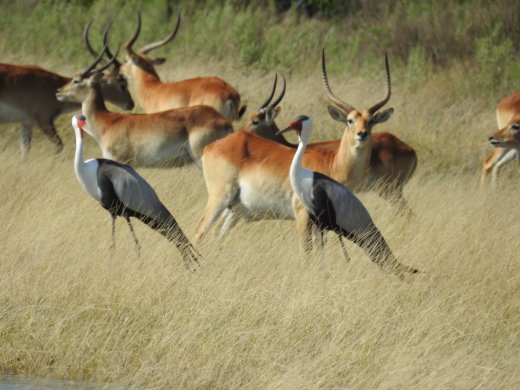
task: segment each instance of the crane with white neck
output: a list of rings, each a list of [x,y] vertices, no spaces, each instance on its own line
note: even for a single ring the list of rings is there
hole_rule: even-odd
[[[388,269],[401,277],[406,273],[418,273],[417,269],[402,264],[397,261],[383,236],[372,220],[367,210],[358,198],[349,190],[338,182],[323,174],[302,167],[303,156],[312,132],[312,122],[310,118],[304,115],[300,115],[293,120],[287,128],[280,130],[279,134],[293,130],[298,134],[299,144],[291,164],[289,174],[291,185],[296,195],[305,208],[312,222],[322,234],[326,231],[333,231],[339,236],[343,236],[359,245],[368,255],[373,262],[383,269]]]
[[[144,179],[131,167],[108,159],[95,159],[83,160],[83,137],[85,132],[91,135],[85,117],[81,114],[75,114],[72,119],[72,125],[74,129],[76,138],[76,149],[74,165],[76,176],[83,189],[96,200],[109,212],[112,218],[112,248],[115,247],[115,220],[119,215],[125,218],[132,233],[138,255],[140,250],[140,246],[129,217],[135,217],[164,236],[176,246],[183,258],[185,267],[189,270],[199,265],[200,254],[196,250],[185,235],[170,212],[162,203],[149,183]]]

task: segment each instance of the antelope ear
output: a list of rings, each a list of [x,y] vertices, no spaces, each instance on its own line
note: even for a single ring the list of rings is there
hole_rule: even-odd
[[[103,76],[102,74],[98,72],[94,72],[87,80],[87,85],[90,87],[92,87],[100,84],[101,80]]]
[[[132,52],[127,54],[127,59],[134,64],[138,64],[140,60],[140,58],[136,53]]]
[[[247,104],[243,104],[245,105],[241,106],[238,112],[239,119],[242,118],[242,117],[246,111],[247,107]]]
[[[271,119],[273,119],[273,120],[277,117],[281,110],[281,107],[278,106],[276,107],[275,108],[271,110]]]
[[[394,109],[393,108],[389,108],[385,110],[377,113],[372,117],[372,123],[376,124],[377,123],[381,123],[386,121],[390,118],[394,111]]]
[[[157,65],[161,65],[167,60],[163,57],[158,57],[150,60],[151,64],[155,66]]]
[[[327,108],[330,115],[334,120],[345,123],[347,121],[347,117],[343,111],[337,107],[332,105],[328,105]]]

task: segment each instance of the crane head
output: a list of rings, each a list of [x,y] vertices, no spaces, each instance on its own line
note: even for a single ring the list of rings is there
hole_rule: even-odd
[[[86,132],[90,135],[94,137],[91,130],[88,126],[87,123],[86,118],[83,114],[79,113],[75,114],[72,118],[72,124],[73,128],[77,131],[83,136],[83,133]]]

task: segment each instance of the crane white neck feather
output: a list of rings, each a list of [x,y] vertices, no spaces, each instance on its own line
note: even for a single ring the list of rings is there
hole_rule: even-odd
[[[309,140],[312,128],[312,124],[310,120],[303,122],[303,126],[301,134],[299,137],[299,144],[290,167],[290,181],[294,191],[302,203],[308,208],[312,206],[312,190],[314,179],[314,172],[310,170],[303,168],[302,164],[303,156]]]
[[[83,136],[82,131],[73,118],[73,125],[76,137],[76,150],[74,164],[75,173],[78,180],[85,191],[99,201],[101,200],[101,191],[98,185],[97,175],[99,163],[96,159],[92,159],[85,161],[83,159]]]

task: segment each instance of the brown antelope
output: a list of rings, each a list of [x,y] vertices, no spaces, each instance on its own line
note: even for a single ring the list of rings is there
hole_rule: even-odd
[[[307,250],[309,243],[308,217],[304,208],[294,196],[289,179],[289,168],[295,152],[294,149],[263,138],[246,131],[239,130],[225,138],[217,141],[205,148],[202,160],[205,180],[208,191],[208,200],[206,208],[195,230],[195,239],[200,240],[210,227],[225,210],[230,214],[224,225],[224,231],[231,226],[236,214],[243,215],[247,220],[268,219],[296,219],[298,231],[301,236],[301,243]],[[384,99],[365,110],[360,111],[333,95],[328,86],[325,65],[325,56],[322,60],[323,81],[327,88],[327,95],[330,101],[329,112],[347,124],[338,148],[333,151],[313,148],[304,154],[303,165],[308,168],[322,173],[346,185],[353,186],[359,185],[364,179],[369,165],[372,139],[370,134],[374,125],[387,121],[393,112],[392,108],[377,112],[389,101],[391,94],[390,74],[387,57],[385,57],[387,84],[387,93]]]
[[[506,126],[493,133],[493,135],[488,138],[489,143],[497,148],[504,148],[520,153],[520,113],[513,116],[509,121]]]
[[[127,60],[120,70],[127,75],[133,87],[135,97],[146,114],[175,108],[199,105],[204,105],[213,107],[230,121],[239,119],[245,110],[245,107],[240,108],[240,95],[233,87],[223,80],[217,77],[202,77],[166,83],[162,82],[153,66],[165,62],[164,58],[152,58],[148,56],[149,52],[166,44],[174,38],[180,25],[180,13],[175,27],[169,35],[161,40],[144,46],[136,52],[132,48],[139,35],[141,26],[141,20],[139,12],[137,18],[137,28],[133,36],[124,46],[127,52]]]
[[[123,114],[108,111],[104,103],[100,82],[102,74],[92,68],[90,72],[83,75],[81,81],[70,83],[59,89],[57,94],[58,100],[67,101],[82,102],[82,111],[86,118],[92,132],[102,151],[103,157],[136,166],[148,167],[153,166],[178,166],[193,161],[199,165],[204,146],[231,133],[233,129],[229,121],[211,107],[202,105],[168,110],[151,114]]]
[[[59,115],[80,109],[80,104],[72,102],[57,101],[55,91],[67,84],[76,82],[84,77],[89,70],[88,68],[72,78],[59,75],[36,66],[26,65],[0,64],[0,123],[22,123],[21,142],[21,155],[24,160],[30,148],[33,126],[38,126],[55,146],[57,153],[63,149],[63,143],[55,128],[54,121]],[[115,73],[106,73],[101,80],[101,86],[104,94],[108,100],[124,109],[133,109],[133,101],[128,91],[126,79]]]
[[[386,132],[372,133],[372,151],[368,171],[364,180],[357,186],[351,189],[356,191],[373,190],[384,198],[392,202],[406,215],[412,215],[411,210],[403,195],[403,188],[417,167],[417,157],[414,149],[392,134]],[[258,111],[251,113],[241,129],[290,147],[294,148],[298,146],[287,141],[284,136],[278,133],[279,129],[274,121],[281,108],[277,106],[284,96],[286,85],[284,78],[281,94],[275,102],[270,104],[275,92],[277,80],[276,75],[272,91],[268,99],[264,102]],[[332,151],[338,151],[341,140],[334,140],[330,141],[318,142],[308,145],[308,150],[317,149]]]
[[[497,142],[497,144],[493,144],[495,147],[485,160],[483,164],[481,179],[481,186],[485,185],[488,176],[491,172],[491,183],[493,187],[496,187],[498,175],[500,168],[515,158],[515,157],[520,164],[520,154],[519,150],[505,145],[500,146]],[[510,127],[514,125],[518,119],[518,115],[520,115],[520,91],[518,91],[513,94],[501,100],[497,107],[496,112],[498,128],[502,130]]]

